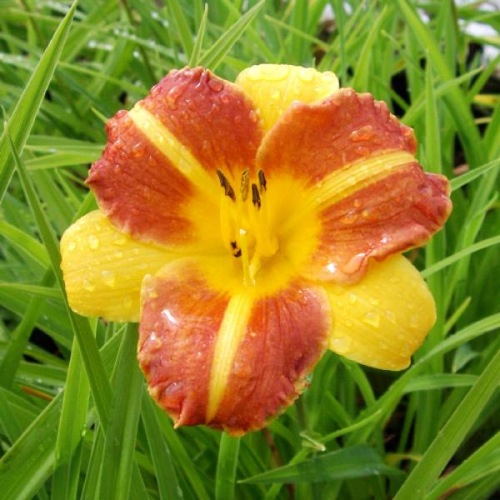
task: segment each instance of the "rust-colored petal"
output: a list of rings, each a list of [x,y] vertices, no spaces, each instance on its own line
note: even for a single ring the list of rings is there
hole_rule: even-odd
[[[416,162],[392,175],[354,193],[342,200],[322,210],[320,214],[322,229],[319,238],[319,244],[306,274],[322,279],[340,282],[356,282],[365,272],[369,257],[381,260],[391,254],[404,251],[410,248],[425,244],[434,233],[441,229],[451,209],[448,181],[442,176],[425,174]]]
[[[311,105],[295,104],[283,117],[267,136],[259,153],[259,165],[266,172],[270,192],[274,180],[290,176],[302,181],[304,194],[300,202],[294,201],[297,209],[291,208],[290,227],[300,227],[301,221],[318,220],[321,228],[317,236],[317,248],[304,275],[317,279],[345,282],[355,282],[363,275],[370,257],[381,259],[388,255],[425,243],[444,223],[451,209],[448,181],[444,177],[425,173],[414,157],[416,143],[412,130],[399,122],[388,110],[385,104],[376,101],[368,94],[356,94],[351,88],[339,91],[321,103]]]
[[[222,169],[229,180],[238,179],[243,168],[253,168],[256,151],[262,137],[257,115],[244,93],[234,85],[215,76],[205,69],[187,69],[172,71],[152,89],[149,95],[128,112],[121,111],[107,123],[108,143],[101,158],[93,165],[87,182],[94,192],[102,209],[117,226],[139,238],[169,245],[196,243],[198,238],[197,223],[192,221],[193,205],[205,205],[205,212],[213,213],[213,225],[217,227],[220,189],[215,169]]]
[[[295,281],[271,295],[261,294],[251,287],[235,289],[233,294],[222,285],[218,288],[203,270],[210,262],[187,260],[171,263],[155,276],[145,280],[143,288],[143,308],[140,328],[139,359],[154,398],[175,420],[177,426],[203,424],[222,429],[236,435],[261,428],[271,419],[289,406],[307,385],[306,378],[327,347],[330,318],[328,300],[324,290],[302,281]]]

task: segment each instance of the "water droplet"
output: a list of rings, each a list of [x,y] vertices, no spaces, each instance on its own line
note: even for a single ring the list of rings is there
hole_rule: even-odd
[[[254,109],[250,110],[249,115],[250,121],[254,122],[255,124],[259,119],[259,114],[257,110],[252,110]]]
[[[328,83],[335,83],[338,81],[337,77],[333,72],[327,71],[322,73],[321,74],[321,78],[323,82]]]
[[[374,131],[372,125],[367,125],[362,127],[351,132],[349,136],[349,139],[354,142],[359,142],[370,141],[374,136]]]
[[[70,241],[70,242],[67,247],[68,251],[74,251],[76,248],[76,243],[74,241]]]
[[[302,81],[307,82],[311,82],[313,79],[315,74],[315,70],[311,68],[301,68],[299,71],[299,77]]]
[[[83,285],[83,289],[89,292],[93,292],[94,291],[96,287],[95,286],[92,282],[87,279],[84,279],[83,282],[82,287]]]
[[[344,354],[344,355],[350,352],[352,343],[351,339],[347,337],[339,337],[337,338],[333,338],[331,342],[332,351],[333,350],[339,354]]]
[[[410,328],[416,328],[419,326],[420,322],[420,318],[418,314],[414,314],[410,316],[409,324]]]
[[[353,203],[354,207],[356,208],[360,208],[361,206],[361,201],[359,199],[355,199]]]
[[[165,97],[167,105],[171,110],[176,110],[178,106],[177,103],[181,93],[181,91],[180,87],[174,87],[168,91]]]
[[[349,303],[354,304],[358,301],[357,295],[352,292],[348,294],[348,297]]]
[[[386,310],[385,315],[388,320],[389,321],[394,324],[396,324],[396,316],[394,312],[390,310]]]
[[[270,93],[270,98],[274,100],[279,100],[281,97],[281,92],[279,90],[275,90]]]
[[[247,75],[250,80],[257,81],[263,80],[272,82],[273,81],[280,81],[286,79],[290,73],[290,69],[285,65],[270,65],[262,64],[264,65],[253,66],[247,71]]]
[[[103,280],[103,282],[106,286],[113,287],[116,285],[116,276],[114,272],[110,271],[102,271],[101,275]]]
[[[90,235],[88,238],[88,242],[90,249],[96,250],[99,246],[99,241],[98,237],[94,235]]]
[[[113,241],[113,244],[116,245],[121,246],[125,245],[126,241],[126,237],[125,236],[121,236],[119,237]]]
[[[224,85],[222,81],[218,79],[214,78],[208,81],[208,85],[211,90],[215,92],[219,92],[223,90],[224,89]]]
[[[162,317],[166,319],[167,321],[173,325],[177,325],[179,324],[178,320],[175,316],[170,309],[163,309],[161,313]]]
[[[373,327],[378,328],[380,325],[380,313],[377,311],[373,310],[368,312],[363,316],[362,321],[366,324]]]

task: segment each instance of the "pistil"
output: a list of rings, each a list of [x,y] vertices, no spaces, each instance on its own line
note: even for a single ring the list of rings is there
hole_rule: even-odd
[[[258,171],[256,182],[250,183],[250,171],[246,169],[242,172],[238,196],[227,178],[221,171],[217,171],[218,178],[223,191],[220,206],[220,221],[221,233],[226,246],[233,256],[241,259],[243,274],[243,281],[245,286],[255,286],[256,276],[261,268],[264,261],[274,255],[278,249],[278,242],[271,230],[268,205],[266,201],[267,182],[262,170]]]

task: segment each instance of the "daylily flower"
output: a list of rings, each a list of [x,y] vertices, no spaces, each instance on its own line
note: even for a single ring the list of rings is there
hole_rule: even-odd
[[[426,242],[443,224],[451,209],[446,178],[424,173],[415,158],[416,144],[413,132],[370,95],[339,88],[334,73],[281,65],[260,65],[244,70],[232,84],[201,68],[172,71],[128,112],[121,111],[107,123],[108,142],[101,158],[92,166],[87,182],[101,207],[70,226],[61,241],[62,265],[70,306],[77,312],[110,320],[140,322],[138,357],[154,399],[181,425],[205,424],[236,434],[258,429],[289,406],[307,386],[309,374],[327,349],[369,366],[392,370],[404,369],[435,320],[435,303],[418,271],[400,253]]]

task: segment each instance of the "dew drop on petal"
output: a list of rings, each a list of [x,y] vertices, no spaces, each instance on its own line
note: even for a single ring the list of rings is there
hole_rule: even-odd
[[[70,251],[74,251],[76,248],[76,243],[73,241],[72,241],[68,244],[67,249]]]
[[[270,98],[274,100],[279,100],[281,97],[281,92],[279,90],[275,90],[270,93]]]
[[[178,320],[174,315],[170,309],[163,309],[161,313],[162,317],[166,319],[167,321],[173,325],[177,325],[179,324]]]
[[[370,326],[377,328],[380,326],[380,313],[377,311],[373,310],[368,312],[363,316],[362,321]]]
[[[83,282],[82,287],[83,285],[83,289],[89,292],[92,292],[96,289],[95,284],[93,284],[90,280],[86,279],[84,279]]]
[[[224,86],[223,82],[217,79],[211,79],[208,81],[208,85],[211,90],[215,92],[219,92],[223,90]]]
[[[311,68],[301,68],[299,71],[299,77],[302,81],[307,82],[311,82],[313,79],[316,72]]]
[[[339,354],[344,354],[344,355],[350,352],[351,350],[351,345],[352,343],[350,338],[346,337],[340,337],[336,338],[333,338],[331,342],[331,343],[333,350]]]
[[[99,248],[99,241],[98,237],[94,235],[90,235],[88,238],[88,242],[90,249],[91,249],[95,250]]]
[[[332,72],[328,71],[321,73],[321,79],[326,83],[336,83],[338,79],[337,80],[337,76]]]
[[[126,241],[125,235],[114,240],[113,243],[114,244],[118,246],[122,246],[125,245]]]
[[[420,318],[418,314],[414,314],[410,316],[409,324],[410,328],[416,328],[419,326],[420,322]]]
[[[104,270],[101,274],[103,282],[106,286],[110,287],[114,287],[116,284],[116,276],[114,272]]]
[[[249,116],[250,120],[255,123],[259,120],[259,116],[258,111],[252,109],[251,111],[250,109]]]
[[[390,310],[386,310],[385,315],[388,320],[389,321],[394,324],[396,324],[396,316],[394,312]]]

